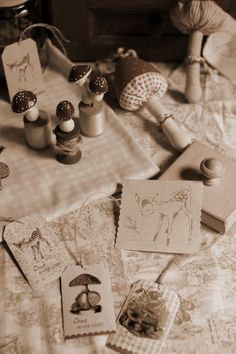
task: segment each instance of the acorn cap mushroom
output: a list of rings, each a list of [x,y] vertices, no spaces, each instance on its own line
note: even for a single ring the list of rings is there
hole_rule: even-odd
[[[104,77],[100,75],[96,75],[91,79],[89,83],[89,87],[90,91],[96,94],[105,94],[108,90],[108,83],[105,77]]]
[[[74,107],[72,103],[70,101],[64,100],[65,101],[61,101],[57,106],[56,110],[56,114],[59,119],[63,121],[67,121],[74,117]]]
[[[71,281],[70,281],[69,285],[70,287],[75,286],[83,285],[94,284],[101,284],[101,281],[97,278],[94,276],[90,274],[84,273],[85,274],[81,274],[75,278]]]
[[[84,78],[84,76],[88,74],[92,71],[92,67],[89,65],[75,65],[71,68],[68,80],[70,82],[75,82],[83,78]]]
[[[167,89],[167,83],[165,79],[157,68],[150,63],[142,60],[132,55],[128,55],[123,57],[120,57],[116,65],[116,68],[114,76],[114,85],[117,96],[121,107],[127,110],[133,111],[142,108],[145,103],[153,96],[157,96],[160,98],[164,95]]]
[[[12,100],[11,107],[12,107],[12,111],[16,113],[23,113],[34,107],[37,101],[37,98],[35,94],[32,93],[34,92],[29,91],[25,90],[27,91],[21,91],[15,94]]]

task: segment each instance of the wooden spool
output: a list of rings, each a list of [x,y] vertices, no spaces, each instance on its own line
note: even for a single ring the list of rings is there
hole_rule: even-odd
[[[24,123],[24,129],[25,139],[30,148],[37,149],[44,149],[48,147],[50,145],[51,141],[51,131],[49,115],[45,111],[41,110],[39,110],[39,117],[38,119],[34,121],[29,121],[25,115],[23,119]]]
[[[88,137],[95,137],[100,135],[104,132],[106,120],[104,106],[103,101],[95,103],[91,106],[82,102],[79,103],[79,112],[80,116],[79,119],[80,129],[83,135],[87,136]]]

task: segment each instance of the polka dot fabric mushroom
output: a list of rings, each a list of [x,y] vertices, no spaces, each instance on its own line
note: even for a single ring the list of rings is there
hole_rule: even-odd
[[[153,115],[161,126],[164,133],[173,147],[178,150],[182,150],[188,146],[191,142],[191,140],[184,131],[179,128],[174,121],[172,116],[161,104],[160,99],[165,93],[167,89],[167,82],[157,68],[148,62],[139,59],[134,51],[130,50],[125,53],[121,51],[120,56],[117,62],[114,77],[114,85],[117,95],[121,107],[129,111],[135,111],[143,108],[144,107]]]

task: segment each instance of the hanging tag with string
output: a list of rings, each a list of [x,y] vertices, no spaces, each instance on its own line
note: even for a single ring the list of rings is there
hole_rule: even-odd
[[[42,23],[40,23],[31,25],[24,29],[19,38],[18,42],[6,46],[3,52],[2,57],[4,71],[8,89],[10,101],[16,93],[20,91],[27,90],[32,91],[34,94],[39,95],[45,91],[45,86],[36,42],[32,38],[23,39],[26,33],[36,27],[49,29],[50,30],[62,49],[64,54],[67,55],[62,41],[69,42],[56,27]]]
[[[76,233],[79,216],[75,226],[75,242],[77,251],[74,255],[77,264],[68,266],[61,276],[62,299],[63,311],[64,333],[65,337],[69,337],[101,334],[114,332],[116,328],[115,317],[109,270],[105,264],[89,264],[85,265],[82,259],[81,247]],[[86,253],[89,254],[89,259],[93,258],[91,247],[93,242],[92,238],[88,239]],[[102,238],[97,239],[97,232],[95,236],[100,248],[104,248]],[[85,206],[83,202],[79,215]],[[88,235],[88,232],[84,232]]]

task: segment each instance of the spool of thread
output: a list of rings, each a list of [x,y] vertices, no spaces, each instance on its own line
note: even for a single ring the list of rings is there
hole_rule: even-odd
[[[51,129],[49,116],[46,111],[40,110],[39,111],[39,118],[34,121],[29,121],[24,115],[24,129],[25,139],[30,148],[37,149],[44,149],[48,147],[50,145],[51,141]]]
[[[55,133],[57,142],[56,147],[57,154],[56,157],[57,161],[64,164],[73,164],[79,161],[80,160],[82,155],[79,147],[79,143],[80,139],[79,136],[80,132],[78,122],[74,119],[73,118],[74,123],[74,127],[72,131],[68,132],[64,132],[61,130],[59,125],[55,128],[54,133]]]
[[[80,129],[83,135],[84,135],[88,137],[95,137],[100,135],[104,132],[105,128],[106,120],[104,105],[103,101],[95,103],[92,105],[88,105],[82,102],[79,103],[79,115],[80,113],[79,121]]]

